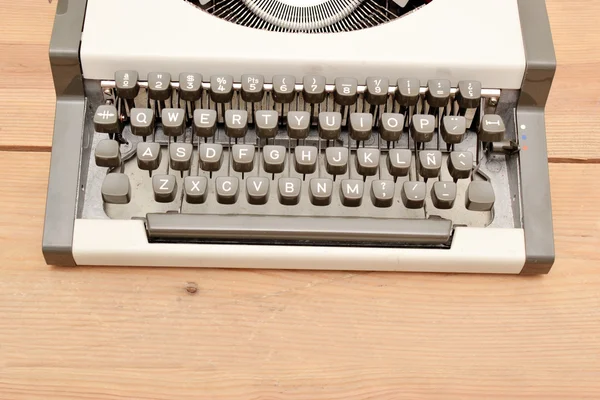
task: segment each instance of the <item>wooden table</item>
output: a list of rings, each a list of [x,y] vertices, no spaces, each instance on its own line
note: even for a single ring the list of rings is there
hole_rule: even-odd
[[[600,62],[600,3],[596,0],[548,0],[559,65],[548,112],[549,147],[557,254],[557,263],[549,276],[531,277],[377,273],[257,271],[129,268],[50,268],[44,264],[40,248],[52,130],[54,98],[47,53],[55,5],[42,0],[1,1],[0,10],[0,298],[0,399],[107,399],[415,399],[419,398],[504,399],[524,398],[551,399],[600,398]],[[189,281],[199,286],[195,295],[185,291]]]

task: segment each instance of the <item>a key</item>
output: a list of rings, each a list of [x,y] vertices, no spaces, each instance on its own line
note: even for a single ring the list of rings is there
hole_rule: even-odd
[[[442,155],[440,151],[419,151],[419,158],[420,166],[419,171],[420,175],[424,178],[434,178],[439,176],[442,163]]]
[[[274,102],[279,103],[291,103],[295,98],[295,77],[290,75],[277,75],[273,77],[273,90],[272,95]]]
[[[209,143],[202,143],[199,147],[199,156],[200,168],[205,171],[218,171],[221,167],[223,156],[223,147],[221,144]]]
[[[365,176],[372,176],[377,174],[380,161],[380,151],[377,149],[359,148],[356,153],[356,167],[359,174]]]
[[[401,196],[403,203],[406,208],[412,209],[416,209],[423,208],[425,202],[427,186],[424,182],[418,181],[408,181],[403,184],[401,192]]]
[[[96,146],[95,151],[95,159],[96,165],[100,167],[104,167],[115,168],[120,166],[121,162],[120,147],[119,143],[115,140],[100,140]]]
[[[505,131],[505,127],[504,123],[502,119],[499,115],[491,114],[485,114],[483,118],[479,127],[478,136],[479,140],[483,142],[500,142],[504,139]]]
[[[249,204],[259,205],[266,204],[268,199],[269,191],[269,179],[264,177],[251,177],[246,180],[246,186],[247,200]]]
[[[97,108],[93,118],[95,131],[99,133],[118,134],[122,133],[122,124],[118,114],[115,106],[111,105],[102,105]]]
[[[415,106],[418,102],[420,94],[420,81],[415,78],[399,78],[397,84],[397,89],[395,93],[395,98],[398,103],[403,107]]]
[[[431,115],[426,115],[418,114],[413,116],[412,121],[410,127],[411,136],[414,141],[421,143],[426,142],[430,142],[433,138],[435,130],[435,117]]]
[[[142,170],[152,171],[158,169],[161,161],[161,148],[159,143],[151,143],[139,142],[136,151],[138,168]]]
[[[241,96],[244,101],[249,102],[261,102],[263,98],[264,94],[264,77],[261,75],[251,74],[253,75],[242,75]]]
[[[277,111],[269,110],[260,110],[255,112],[255,119],[256,133],[258,137],[263,138],[272,138],[276,136],[278,132],[278,127],[279,115]]]
[[[194,204],[201,204],[205,202],[207,197],[208,190],[208,180],[206,177],[194,176],[189,176],[184,179],[184,185],[185,199],[187,203]]]
[[[278,197],[281,204],[286,205],[295,205],[299,203],[301,188],[302,181],[298,178],[281,178],[278,182]]]
[[[407,176],[409,172],[412,159],[412,152],[407,149],[393,149],[388,152],[387,162],[388,170],[391,175],[396,177]]]
[[[308,103],[314,104],[324,102],[326,95],[326,78],[323,76],[305,76],[303,79],[303,99]]]
[[[366,81],[366,85],[365,98],[369,104],[374,105],[382,105],[387,102],[388,96],[389,81],[387,78],[377,77],[368,77]]]
[[[380,126],[380,134],[381,138],[387,141],[394,142],[399,140],[402,134],[404,126],[404,117],[402,114],[390,113],[385,113],[381,115]]]
[[[348,165],[348,149],[341,147],[328,147],[325,152],[326,166],[326,170],[328,174],[333,175],[342,175],[346,173]]]
[[[315,172],[317,164],[318,149],[313,146],[297,146],[294,150],[295,169],[299,173],[306,174],[310,174]]]
[[[334,83],[334,98],[336,103],[343,106],[348,106],[356,103],[358,96],[358,83],[357,79],[353,78],[336,78]]]
[[[218,177],[215,182],[216,186],[216,190],[217,202],[224,204],[233,204],[237,201],[239,190],[239,181],[237,177]]]
[[[139,136],[146,137],[152,135],[154,132],[154,125],[155,115],[153,110],[148,108],[132,108],[130,112],[130,122],[132,134]]]
[[[235,138],[240,138],[245,136],[247,132],[248,112],[245,110],[226,110],[225,115],[225,132],[228,137]]]
[[[152,185],[154,194],[154,198],[156,202],[164,203],[168,203],[174,201],[176,196],[177,190],[177,183],[175,175],[154,175],[152,178]]]
[[[451,88],[451,81],[444,79],[434,79],[428,81],[427,88],[427,92],[426,96],[427,102],[431,108],[438,108],[445,107],[448,103],[450,98]]]
[[[392,206],[394,199],[395,185],[393,181],[389,180],[376,180],[372,182],[371,189],[371,199],[373,203],[376,207],[382,208],[386,208]]]
[[[434,183],[432,188],[431,193],[432,202],[435,207],[439,209],[451,209],[453,206],[456,198],[457,190],[456,184],[453,182],[445,182],[439,181]]]
[[[137,96],[139,92],[138,73],[132,70],[122,70],[115,73],[115,85],[117,96],[124,99],[133,100]]]
[[[254,167],[254,163],[255,149],[254,145],[247,145],[239,144],[237,145],[233,145],[232,150],[232,166],[235,172],[241,172],[246,173],[252,171]]]
[[[466,131],[466,121],[465,117],[461,116],[444,116],[442,119],[441,134],[444,141],[448,144],[456,144],[460,143],[464,140]]]
[[[109,173],[104,179],[101,188],[101,192],[102,198],[105,203],[116,204],[126,204],[130,202],[131,198],[131,191],[130,182],[128,176],[122,173]]]
[[[200,137],[211,137],[215,135],[217,124],[217,113],[215,110],[205,109],[195,109],[193,116],[194,130],[196,135]]]
[[[193,146],[191,143],[171,143],[169,147],[170,161],[170,167],[174,170],[181,171],[185,171],[190,169],[191,165]]]
[[[310,180],[309,189],[309,194],[310,200],[313,205],[324,206],[329,205],[331,202],[333,187],[333,180],[326,178],[314,178]]]
[[[481,98],[481,91],[482,87],[480,82],[476,81],[460,81],[458,84],[458,90],[455,96],[460,109],[464,109],[475,108],[479,107]]]
[[[350,121],[349,127],[350,137],[355,140],[359,141],[363,141],[368,140],[371,136],[372,132],[373,118],[372,114],[368,113],[350,113],[349,123]]]
[[[468,186],[465,198],[466,208],[472,211],[490,211],[493,207],[495,201],[495,197],[492,185],[486,181],[472,181]]]
[[[353,180],[347,179],[341,181],[340,192],[341,201],[344,206],[351,207],[357,207],[361,205],[364,191],[364,185],[363,181],[359,180]]]
[[[309,112],[303,111],[289,111],[287,117],[287,132],[289,137],[293,139],[302,139],[306,138],[309,134],[310,130],[311,116]]]
[[[230,75],[213,75],[210,79],[210,94],[211,100],[217,103],[226,103],[231,101],[233,97],[233,77]]]
[[[338,138],[341,132],[341,121],[342,117],[340,112],[320,112],[318,118],[318,126],[319,134],[320,138],[328,140],[334,140]]]
[[[170,98],[172,90],[171,85],[171,76],[169,73],[157,72],[150,72],[148,75],[148,96],[150,100],[164,101]]]
[[[183,135],[185,131],[185,110],[177,108],[164,108],[161,113],[161,118],[163,126],[164,134],[167,136],[171,136],[175,137]]]
[[[473,167],[473,154],[470,152],[451,152],[448,158],[448,170],[453,179],[456,181],[459,179],[466,179],[470,177],[471,171]]]
[[[181,73],[179,76],[179,95],[181,100],[193,102],[198,100],[201,98],[202,90],[202,82],[203,78],[201,74],[195,73]]]
[[[284,170],[286,154],[286,149],[284,146],[276,145],[267,145],[262,149],[263,155],[263,166],[264,170],[268,173],[280,173]]]

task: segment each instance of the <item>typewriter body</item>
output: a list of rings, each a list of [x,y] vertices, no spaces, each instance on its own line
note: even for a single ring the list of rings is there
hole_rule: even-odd
[[[548,273],[554,260],[553,235],[545,132],[544,109],[554,74],[555,58],[544,0],[458,0],[406,1],[350,0],[273,1],[89,0],[59,1],[50,52],[57,97],[56,116],[43,243],[44,256],[49,264],[364,270],[526,274]]]

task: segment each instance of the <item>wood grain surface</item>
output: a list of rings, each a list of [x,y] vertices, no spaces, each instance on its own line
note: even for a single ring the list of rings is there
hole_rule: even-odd
[[[600,81],[597,76],[600,66],[600,2],[593,0],[547,0],[560,64],[548,110],[549,146],[557,261],[549,276],[529,277],[435,274],[133,268],[53,268],[45,266],[40,249],[52,130],[54,92],[46,58],[55,5],[43,0],[2,1],[0,5],[0,231],[0,400],[39,400],[294,399],[599,399],[600,395],[600,189]],[[187,292],[186,287],[198,287],[194,294]]]

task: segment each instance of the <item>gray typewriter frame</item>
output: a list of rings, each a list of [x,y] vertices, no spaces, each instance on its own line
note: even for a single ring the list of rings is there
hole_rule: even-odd
[[[51,265],[76,266],[72,251],[74,224],[78,211],[83,205],[83,194],[84,186],[80,184],[80,167],[84,147],[91,145],[84,143],[85,129],[89,129],[89,124],[85,124],[87,100],[79,57],[80,42],[87,2],[59,0],[50,47],[50,59],[56,94],[56,111],[45,221],[42,246],[46,262]],[[518,0],[526,60],[526,68],[516,110],[517,135],[526,134],[528,150],[519,152],[522,218],[525,237],[526,263],[520,273],[528,275],[549,273],[555,258],[545,126],[545,107],[556,68],[556,61],[548,17],[544,0]]]

